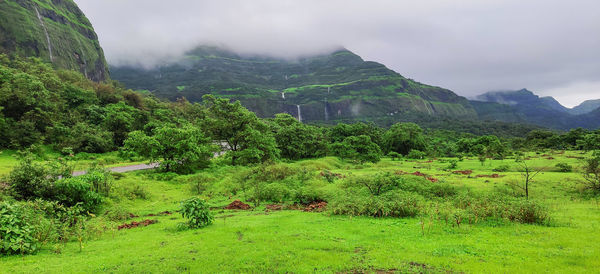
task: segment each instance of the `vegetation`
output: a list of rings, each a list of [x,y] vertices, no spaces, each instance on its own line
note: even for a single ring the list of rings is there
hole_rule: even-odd
[[[202,103],[169,102],[121,88],[117,83],[96,84],[72,72],[57,72],[36,60],[2,58],[3,86],[0,92],[2,100],[3,151],[0,155],[0,261],[1,269],[11,272],[65,271],[158,272],[208,271],[267,272],[370,272],[379,271],[422,272],[507,272],[546,269],[580,272],[599,267],[597,243],[599,155],[591,142],[600,132],[578,129],[567,132],[531,131],[522,138],[428,129],[413,123],[399,123],[384,129],[373,123],[338,124],[334,126],[306,125],[290,114],[280,114],[270,119],[261,119],[238,102],[206,95]],[[114,174],[94,162],[121,164],[129,161],[160,163],[159,169]],[[72,174],[76,170],[88,169],[86,174]],[[25,93],[45,100],[30,100]],[[18,130],[29,124],[27,132]],[[536,260],[521,259],[533,255]]]

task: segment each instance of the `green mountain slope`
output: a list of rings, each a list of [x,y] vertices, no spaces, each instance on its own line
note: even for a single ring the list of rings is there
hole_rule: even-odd
[[[425,115],[475,119],[477,114],[467,100],[446,89],[425,85],[406,78],[378,63],[365,61],[354,53],[344,49],[328,54],[293,61],[262,57],[245,57],[223,49],[212,47],[200,47],[188,53],[180,62],[148,70],[129,67],[111,67],[112,78],[123,82],[128,88],[150,90],[157,96],[172,99],[184,97],[191,101],[200,101],[204,94],[211,94],[239,100],[248,108],[263,117],[270,117],[277,113],[286,112],[305,121],[371,120],[418,114]]]
[[[15,54],[22,56],[32,56],[41,58],[45,61],[52,63],[56,68],[78,70],[88,78],[95,81],[101,81],[109,78],[108,69],[102,49],[99,44],[97,36],[90,22],[72,0],[0,0],[0,53]]]

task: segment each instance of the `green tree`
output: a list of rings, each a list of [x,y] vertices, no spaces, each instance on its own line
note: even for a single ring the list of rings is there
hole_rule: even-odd
[[[362,163],[368,162],[372,162],[374,163],[379,161],[382,155],[381,149],[378,145],[371,141],[370,137],[365,135],[358,136],[352,136],[345,138],[343,142],[337,142],[331,145],[331,150],[334,154],[342,159],[347,159],[355,161]]]
[[[205,137],[199,128],[191,126],[177,127],[169,125],[155,129],[152,136],[147,135],[141,131],[135,131],[129,134],[129,138],[125,142],[125,150],[134,152],[144,157],[148,157],[151,162],[158,162],[165,171],[188,172],[192,169],[198,167],[205,167],[216,149],[209,138]]]
[[[419,150],[424,151],[426,148],[426,143],[422,133],[423,131],[419,126],[413,123],[397,123],[384,133],[383,138],[385,145],[386,151],[394,151],[403,155],[407,155],[412,150]]]
[[[326,147],[325,138],[322,131],[318,128],[301,123],[289,114],[277,114],[273,122],[274,137],[277,143],[277,147],[281,152],[281,156],[284,158],[295,160],[306,158],[312,158],[322,156],[326,153]]]
[[[231,103],[226,99],[215,98],[213,95],[205,95],[203,98],[205,109],[204,118],[199,122],[214,140],[225,142],[232,158],[231,165],[264,162],[269,160],[278,158],[279,154],[275,140],[267,125],[254,114],[242,106],[239,101]]]

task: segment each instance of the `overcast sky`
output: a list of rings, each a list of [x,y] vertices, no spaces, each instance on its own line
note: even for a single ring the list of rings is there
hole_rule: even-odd
[[[527,88],[541,95],[553,96],[566,106],[575,106],[585,99],[600,99],[600,1],[594,0],[319,0],[75,0],[94,25],[110,64],[137,64],[151,66],[162,60],[171,59],[200,44],[221,44],[245,54],[263,54],[289,58],[305,55],[324,53],[340,46],[346,47],[366,59],[379,62],[407,77],[429,84],[448,88],[463,96],[471,97],[486,91]]]

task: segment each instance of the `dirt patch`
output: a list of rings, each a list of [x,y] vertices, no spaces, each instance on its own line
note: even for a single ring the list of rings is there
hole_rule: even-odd
[[[159,216],[171,215],[174,213],[167,211],[162,211],[164,212],[160,212],[155,214],[149,214],[145,216],[148,216],[150,217]]]
[[[457,170],[459,171],[455,171],[451,172],[454,174],[469,175],[470,175],[474,172],[471,170]]]
[[[405,172],[400,170],[395,172],[396,175],[410,175],[423,177],[428,180],[432,182],[438,182],[439,180],[433,177],[426,174],[422,173],[418,171],[411,173]]]
[[[310,204],[302,211],[309,212],[324,212],[327,206],[327,202],[314,202]]]
[[[566,158],[579,159],[584,159],[584,157],[576,156],[566,156]]]
[[[478,175],[475,177],[480,178],[500,178],[505,176],[503,175],[496,174],[493,174],[489,175]]]
[[[125,229],[130,229],[138,227],[144,227],[153,224],[158,223],[158,221],[157,220],[153,220],[147,219],[145,220],[140,222],[136,222],[126,223],[119,226],[118,225],[118,230]]]
[[[552,157],[548,157],[544,159],[550,160],[554,160],[556,158]]]
[[[248,210],[251,208],[250,205],[244,203],[239,200],[235,200],[235,201],[226,206],[225,209],[234,210]]]
[[[343,179],[347,177],[343,175],[338,173],[334,173],[329,171],[321,171],[320,174],[321,177],[325,177],[329,176],[334,177],[338,179]]]
[[[272,204],[270,205],[266,205],[266,209],[269,210],[277,211],[278,210],[282,210],[284,206],[276,204]]]

